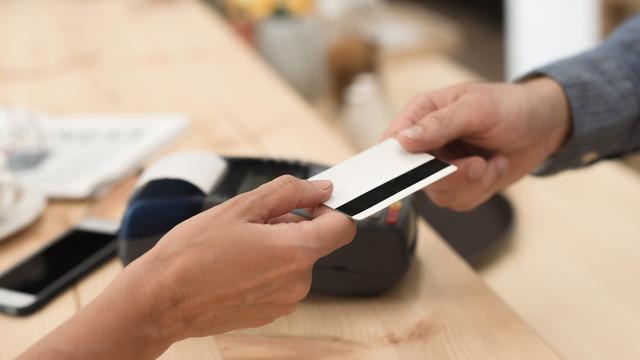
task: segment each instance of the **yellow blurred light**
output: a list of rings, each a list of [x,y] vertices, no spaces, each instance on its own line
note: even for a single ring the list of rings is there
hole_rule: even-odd
[[[233,14],[243,14],[254,20],[260,20],[272,16],[277,9],[282,8],[294,16],[304,16],[310,14],[314,9],[314,0],[227,0],[228,7]]]
[[[313,0],[283,0],[282,2],[285,8],[292,14],[298,16],[302,16],[310,14],[314,9],[314,4]]]
[[[265,18],[271,16],[279,4],[279,0],[228,0],[228,5],[233,11],[237,11],[244,14],[248,16],[252,19],[257,20]]]

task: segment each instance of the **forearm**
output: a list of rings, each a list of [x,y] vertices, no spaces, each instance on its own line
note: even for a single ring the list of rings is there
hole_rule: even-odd
[[[329,199],[333,189],[330,181],[308,181],[285,175],[190,218],[173,228],[149,251],[126,267],[104,292],[84,309],[29,350],[22,358],[142,359],[159,357],[173,342],[190,337],[209,336],[241,328],[262,326],[291,313],[308,292],[313,264],[320,258],[350,242],[355,233],[355,225],[351,219],[328,208],[320,208],[312,219],[299,222],[282,217],[297,208],[316,208]]]
[[[531,76],[542,75],[552,78],[562,86],[570,107],[572,123],[572,132],[567,142],[537,173],[543,175],[552,174],[561,170],[588,165],[601,159],[616,157],[640,149],[640,17],[637,17],[624,26],[609,39],[598,48],[575,57],[548,65],[533,72]]]
[[[157,326],[159,320],[153,318],[151,291],[143,283],[137,284],[133,283],[138,277],[131,274],[142,269],[126,268],[107,289],[88,305],[20,356],[20,359],[60,358],[69,359],[151,359],[160,356],[172,342],[170,332]]]

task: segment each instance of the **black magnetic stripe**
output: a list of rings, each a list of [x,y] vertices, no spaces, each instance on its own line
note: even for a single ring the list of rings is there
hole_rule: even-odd
[[[390,180],[338,207],[337,210],[350,216],[354,216],[365,210],[370,208],[410,186],[415,184],[449,166],[448,163],[435,159],[431,160],[397,177]]]

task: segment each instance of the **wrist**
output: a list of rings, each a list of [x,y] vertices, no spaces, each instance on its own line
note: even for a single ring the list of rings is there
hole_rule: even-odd
[[[111,358],[128,359],[158,358],[175,340],[174,333],[158,325],[156,306],[149,286],[145,285],[141,266],[129,266],[100,295],[70,319],[40,341],[20,357],[25,359],[32,358],[51,357],[107,359]],[[152,277],[154,272],[145,276]]]
[[[530,105],[529,111],[536,126],[542,124],[541,134],[543,148],[542,149],[544,157],[547,158],[558,152],[561,147],[567,142],[571,134],[572,129],[571,114],[568,100],[561,85],[551,78],[547,77],[536,77],[521,83],[527,90],[527,100]]]
[[[174,342],[179,340],[178,333],[169,319],[174,313],[164,305],[162,294],[156,279],[164,270],[158,271],[158,267],[149,266],[148,262],[136,261],[125,268],[103,293],[83,310],[85,319],[94,326],[99,323],[104,346],[110,348],[118,353],[120,358],[155,358],[159,356]]]
[[[123,289],[133,295],[129,304],[133,318],[137,318],[144,331],[144,335],[152,345],[168,347],[173,343],[184,338],[183,323],[178,298],[170,280],[171,270],[157,258],[155,252],[151,251],[127,266],[118,277],[122,277]]]

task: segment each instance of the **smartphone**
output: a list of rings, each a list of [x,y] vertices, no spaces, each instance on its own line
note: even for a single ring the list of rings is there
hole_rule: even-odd
[[[118,223],[107,220],[94,218],[89,218],[84,220],[52,242],[0,275],[0,311],[12,315],[26,315],[36,310],[45,304],[55,296],[75,283],[79,279],[115,255],[117,248],[117,235]]]

